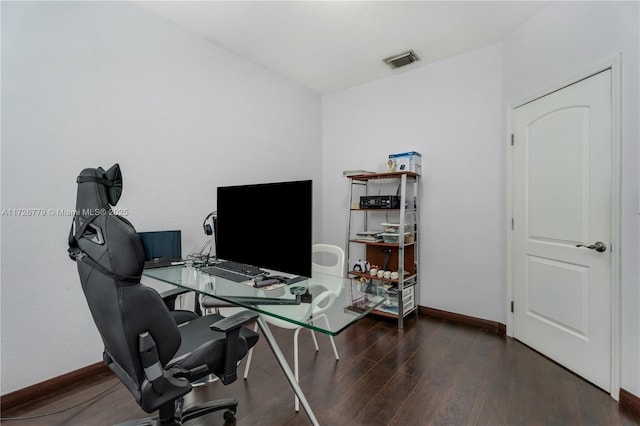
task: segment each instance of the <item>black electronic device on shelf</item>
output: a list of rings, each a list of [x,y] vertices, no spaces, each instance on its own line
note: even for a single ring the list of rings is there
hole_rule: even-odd
[[[280,272],[305,277],[311,277],[312,253],[312,180],[217,187],[217,195],[216,254],[219,259],[242,263]]]
[[[370,196],[361,196],[359,204],[360,209],[396,209],[400,208],[400,197],[396,195],[374,195]]]

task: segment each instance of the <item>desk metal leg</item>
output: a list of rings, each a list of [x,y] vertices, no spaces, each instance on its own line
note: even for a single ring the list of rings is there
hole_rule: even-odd
[[[263,334],[281,368],[295,393],[312,423],[314,426],[319,426],[318,421],[313,412],[305,396],[288,364],[268,326],[259,316],[257,322]]]

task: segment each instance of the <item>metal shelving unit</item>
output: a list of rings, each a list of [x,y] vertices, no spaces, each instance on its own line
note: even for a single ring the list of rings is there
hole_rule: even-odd
[[[363,285],[382,287],[386,289],[387,297],[382,306],[374,310],[372,314],[397,319],[399,329],[403,328],[404,317],[412,313],[417,314],[419,295],[419,209],[418,196],[419,174],[410,172],[391,172],[389,173],[365,174],[349,176],[349,214],[347,228],[346,254],[348,274],[355,279],[359,279]],[[360,197],[383,193],[391,196],[394,191],[399,198],[399,208],[360,208]],[[398,226],[398,242],[388,242],[370,241],[358,237],[358,233],[374,232],[382,229],[382,223],[392,223]],[[396,271],[400,274],[397,279],[373,277],[369,271],[353,271],[354,264],[360,260],[366,260],[372,265],[377,265],[389,271]],[[361,300],[352,300],[354,310],[364,302]]]

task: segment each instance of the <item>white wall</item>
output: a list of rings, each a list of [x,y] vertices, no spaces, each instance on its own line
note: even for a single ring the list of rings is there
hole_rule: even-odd
[[[517,101],[540,92],[594,67],[622,51],[622,232],[621,387],[640,396],[640,246],[639,117],[639,8],[637,2],[553,2],[500,44],[481,49],[385,79],[327,96],[323,99],[323,160],[325,240],[345,246],[347,180],[340,175],[345,169],[371,169],[383,171],[387,153],[416,150],[423,154],[422,238],[420,243],[422,272],[420,305],[432,307],[506,323],[506,185],[507,107]]]
[[[187,32],[133,4],[118,2],[2,2],[2,208],[75,209],[76,175],[85,167],[109,166],[119,161],[124,174],[124,192],[118,207],[129,209],[129,218],[139,230],[182,229],[184,254],[198,251],[206,240],[201,224],[206,214],[215,209],[215,188],[220,185],[314,178],[317,222],[313,235],[320,236],[321,164],[321,97]],[[45,217],[2,217],[1,285],[2,321],[2,394],[69,372],[101,360],[102,345],[85,304],[75,267],[66,254],[66,240],[72,218],[50,214]]]
[[[640,110],[639,104],[640,80],[639,54],[640,44],[639,21],[640,15],[639,2],[553,2],[504,41],[503,62],[503,102],[505,111],[509,105],[514,106],[518,100],[534,95],[592,69],[621,52],[622,56],[622,105],[621,118],[622,156],[621,261],[621,329],[621,387],[640,396],[640,200],[640,176],[638,171],[640,163],[639,132]]]
[[[342,176],[342,170],[357,169],[385,171],[387,154],[414,150],[422,153],[421,239],[420,243],[421,293],[418,304],[505,323],[505,289],[502,256],[505,222],[501,190],[502,146],[501,115],[501,45],[492,45],[405,73],[324,97],[323,102],[323,135],[324,227],[325,241],[345,247],[348,180]]]

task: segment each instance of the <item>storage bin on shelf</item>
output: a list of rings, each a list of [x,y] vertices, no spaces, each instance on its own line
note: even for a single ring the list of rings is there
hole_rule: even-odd
[[[381,223],[382,228],[383,226],[382,232],[387,233],[395,234],[399,234],[400,232],[400,224],[398,223]],[[413,227],[413,223],[407,223],[406,222],[404,231],[407,232],[411,232]]]
[[[398,244],[400,240],[400,234],[396,233],[382,233],[380,234],[383,238],[383,242],[389,244]],[[414,240],[414,235],[409,232],[405,232],[404,235],[404,244],[412,243]]]
[[[382,311],[397,314],[398,312],[398,304],[400,299],[403,306],[403,309],[406,313],[412,310],[416,307],[415,296],[415,292],[414,294],[415,286],[407,287],[402,291],[396,288],[390,289],[387,292],[387,297],[383,303],[378,309]]]

